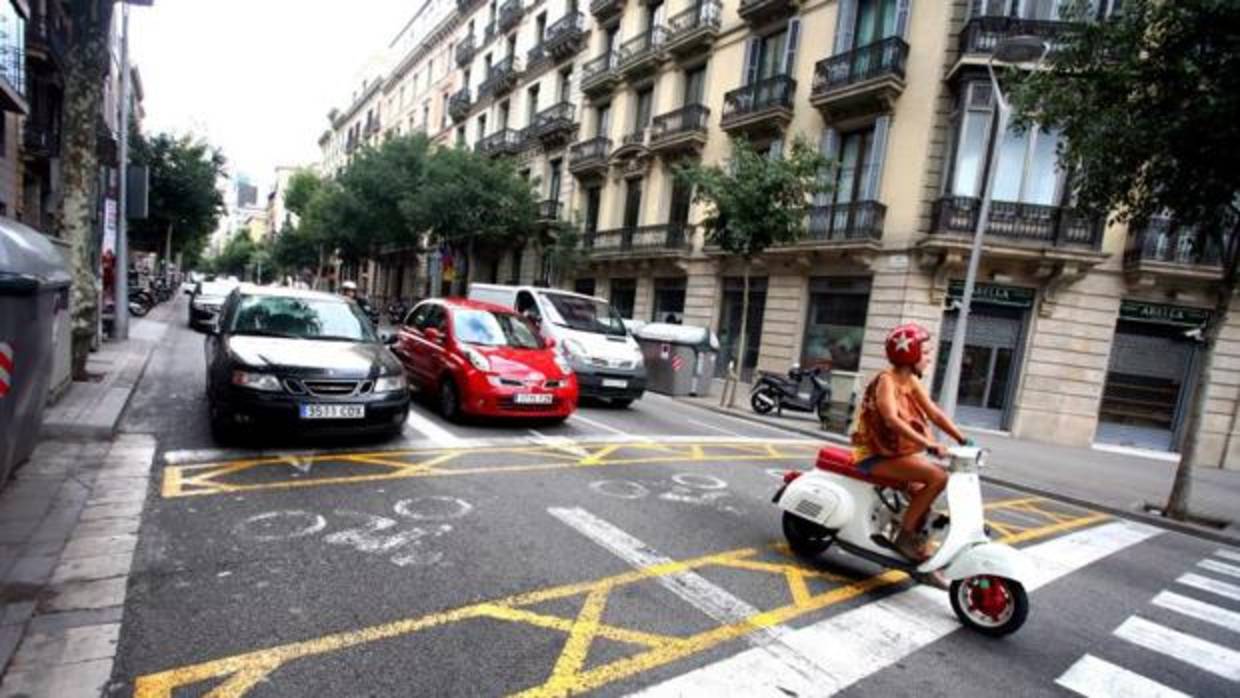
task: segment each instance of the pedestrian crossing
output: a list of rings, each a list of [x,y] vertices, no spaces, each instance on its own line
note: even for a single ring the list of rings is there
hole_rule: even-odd
[[[1193,671],[1209,679],[1240,684],[1240,606],[1240,585],[1219,578],[1240,578],[1240,566],[1231,563],[1240,561],[1240,552],[1220,548],[1176,579],[1174,588],[1160,591],[1150,602],[1150,607],[1171,613],[1144,612],[1130,616],[1111,633],[1126,645],[1150,652],[1174,665],[1174,671],[1157,673],[1191,679]],[[1085,654],[1056,680],[1057,685],[1088,698],[1167,698],[1192,694],[1133,670],[1150,670],[1158,667],[1125,667],[1092,654]],[[1221,636],[1207,639],[1183,626],[1208,627],[1224,630]]]

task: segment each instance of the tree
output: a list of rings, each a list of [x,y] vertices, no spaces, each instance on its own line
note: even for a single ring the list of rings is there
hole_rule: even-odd
[[[430,142],[422,133],[386,139],[378,148],[365,148],[338,177],[338,182],[345,192],[353,209],[343,228],[339,229],[338,246],[345,259],[355,260],[372,253],[378,245],[389,243],[416,244],[421,231],[411,219],[404,203],[417,194],[426,176]]]
[[[724,166],[687,165],[677,169],[677,177],[695,188],[695,201],[708,207],[702,221],[708,242],[729,254],[739,256],[743,265],[743,283],[741,321],[737,360],[729,375],[733,384],[738,379],[737,368],[744,366],[749,298],[749,278],[753,260],[770,246],[795,242],[803,232],[813,196],[825,188],[821,174],[828,163],[814,148],[798,138],[787,157],[768,156],[758,151],[745,139],[733,140],[731,153]],[[725,398],[729,407],[735,404],[735,385]]]
[[[314,195],[322,187],[322,181],[314,171],[309,169],[301,169],[291,174],[284,196],[284,203],[287,209],[300,217],[306,215],[309,204]]]
[[[1101,21],[1090,21],[1087,2],[1077,1],[1069,16],[1079,22],[1058,41],[1045,69],[1023,79],[1012,91],[1018,126],[1060,128],[1065,138],[1059,153],[1061,166],[1074,174],[1074,192],[1080,207],[1137,228],[1156,216],[1168,215],[1182,229],[1198,231],[1198,244],[1222,250],[1222,277],[1216,288],[1214,317],[1203,333],[1196,392],[1185,429],[1186,438],[1165,513],[1180,520],[1186,517],[1191,481],[1191,467],[1196,459],[1216,343],[1237,286],[1237,256],[1240,239],[1240,135],[1240,5],[1233,0],[1128,0],[1120,13]]]
[[[318,246],[305,227],[286,224],[275,238],[271,251],[271,260],[275,268],[284,274],[293,274],[300,277],[304,270],[315,266],[319,261]]]
[[[247,230],[241,229],[235,232],[227,241],[219,254],[210,260],[211,268],[215,273],[232,275],[240,277],[244,275],[247,269],[251,266],[252,260],[258,250],[257,246],[250,238]]]
[[[129,229],[131,245],[136,249],[158,250],[163,247],[165,259],[171,260],[173,250],[200,250],[215,228],[224,209],[223,197],[215,184],[224,173],[225,159],[221,152],[202,140],[187,135],[177,136],[163,132],[148,140],[131,127],[131,156],[133,164],[149,166],[149,213],[146,219],[133,221]]]

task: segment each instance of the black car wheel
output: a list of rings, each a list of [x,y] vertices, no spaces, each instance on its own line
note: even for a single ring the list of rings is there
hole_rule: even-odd
[[[231,445],[235,440],[236,436],[236,432],[230,416],[222,411],[213,402],[209,402],[209,415],[211,434],[214,441],[219,445],[224,446]]]
[[[454,421],[460,417],[460,410],[459,393],[452,378],[445,378],[441,384],[439,394],[439,411],[444,418],[450,421]]]

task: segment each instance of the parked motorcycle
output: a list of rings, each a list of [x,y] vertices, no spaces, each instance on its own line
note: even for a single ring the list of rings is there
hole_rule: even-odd
[[[144,317],[155,304],[155,299],[153,295],[144,289],[138,288],[131,288],[128,293],[128,306],[130,315],[136,317]]]
[[[389,303],[387,310],[388,316],[392,326],[397,326],[401,325],[409,310],[409,307],[403,299],[398,298]]]
[[[828,416],[831,400],[830,370],[822,365],[805,370],[794,364],[786,376],[771,372],[762,371],[751,389],[750,400],[752,409],[759,414],[766,414],[774,410],[779,414],[784,410],[815,413],[824,423]],[[801,392],[801,385],[806,377],[810,378],[810,392],[806,393]]]
[[[908,503],[904,483],[857,471],[851,449],[830,444],[820,450],[814,471],[788,471],[773,501],[783,510],[782,529],[791,549],[803,556],[818,556],[835,543],[845,551],[881,565],[903,570],[916,577],[939,572],[950,582],[950,603],[963,625],[994,638],[1015,632],[1025,622],[1030,605],[1022,580],[1030,579],[1031,565],[1023,553],[1007,545],[990,541],[986,526],[978,470],[983,467],[985,452],[973,446],[949,448],[947,497],[948,514],[936,517],[928,524],[928,532],[947,529],[940,546],[928,560],[919,564],[906,559],[894,550],[893,541]]]

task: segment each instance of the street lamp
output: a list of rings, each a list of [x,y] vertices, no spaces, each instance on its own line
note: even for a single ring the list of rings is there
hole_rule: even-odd
[[[940,391],[941,407],[950,418],[955,415],[968,319],[983,247],[984,235],[989,216],[998,161],[998,151],[1001,140],[1007,129],[1010,115],[1010,106],[1004,97],[994,71],[994,62],[998,60],[1008,63],[1034,63],[1034,70],[1039,67],[1050,49],[1049,43],[1040,38],[1026,35],[1007,38],[998,42],[987,63],[987,68],[995,101],[995,118],[983,170],[985,174],[982,196],[979,207],[966,275],[947,363]]]

